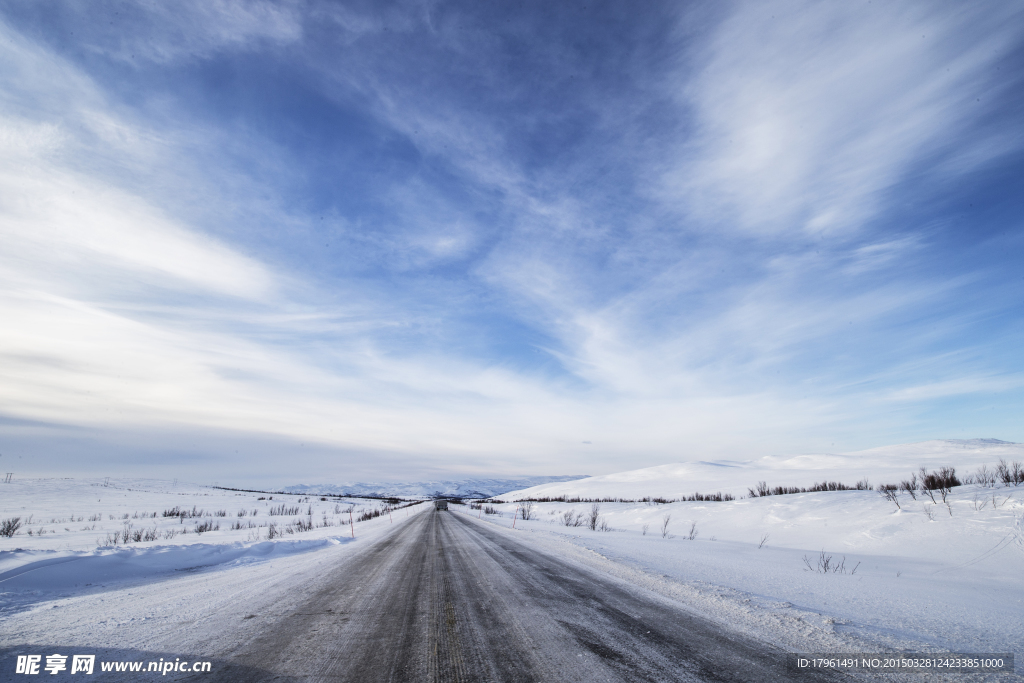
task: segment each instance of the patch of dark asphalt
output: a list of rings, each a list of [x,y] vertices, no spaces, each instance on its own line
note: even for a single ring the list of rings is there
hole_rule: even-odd
[[[804,681],[835,680],[837,676],[794,669],[785,653],[677,608],[672,602],[622,581],[534,549],[486,524],[453,512],[433,511],[410,518],[386,537],[332,568],[330,576],[298,606],[265,626],[240,652],[224,653],[222,659],[234,665],[201,677],[203,681],[318,681],[376,683],[501,681],[510,683],[620,681]]]

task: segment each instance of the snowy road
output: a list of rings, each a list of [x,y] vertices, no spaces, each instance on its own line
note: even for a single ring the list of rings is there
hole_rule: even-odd
[[[335,577],[316,590],[299,607],[273,621],[241,651],[232,652],[218,674],[202,676],[202,680],[431,681],[564,681],[803,680],[808,675],[788,668],[781,653],[685,613],[659,597],[537,551],[467,516],[449,512],[430,512],[413,518],[377,543],[336,566]]]

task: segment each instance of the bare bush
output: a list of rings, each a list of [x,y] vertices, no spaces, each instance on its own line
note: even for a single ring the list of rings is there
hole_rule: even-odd
[[[205,510],[199,509],[195,506],[190,510],[183,509],[178,506],[174,506],[176,507],[164,510],[162,514],[163,517],[177,517],[181,519],[190,518],[196,518],[208,516]],[[226,511],[224,515],[219,516],[226,516]]]
[[[854,485],[848,485],[838,482],[825,481],[813,484],[809,487],[781,486],[769,487],[766,482],[760,481],[755,488],[748,488],[748,497],[752,498],[803,493],[860,490],[872,490],[866,477]]]
[[[592,531],[597,529],[600,516],[600,505],[597,503],[593,503],[588,518],[587,525]]]
[[[758,547],[758,549],[760,549],[764,546],[770,535],[768,533],[764,533],[766,534],[763,534],[760,540]]]
[[[692,541],[695,540],[698,535],[697,525],[697,521],[692,521],[690,529],[687,535],[687,539]]]
[[[17,534],[22,524],[21,517],[11,517],[13,518],[4,519],[0,524],[0,536],[11,538]]]
[[[277,523],[270,523],[267,527],[267,538],[272,540],[272,539],[280,537],[282,533],[278,528]]]
[[[563,512],[561,516],[561,523],[567,527],[578,527],[584,525],[584,517],[583,513],[578,513],[573,509]]]
[[[971,483],[983,486],[990,486],[996,483],[997,479],[996,471],[990,470],[986,465],[982,465],[976,470],[974,474],[964,479],[964,484],[969,484]]]
[[[662,538],[667,538],[670,536],[668,531],[671,519],[671,513],[664,515],[662,522],[661,528],[661,532]]]
[[[900,482],[900,489],[910,495],[912,499],[916,501],[916,497],[918,485],[917,477],[916,473],[911,475],[911,478]]]
[[[520,505],[520,517],[525,521],[530,520],[534,515],[536,507],[532,501],[522,501]]]
[[[992,505],[994,509],[998,509],[998,507],[1005,505],[1009,500],[1012,496],[1012,494],[1008,495],[1000,504],[995,493],[994,492],[992,495]]]
[[[816,566],[805,554],[803,561],[806,567],[806,571],[825,574],[847,574],[854,575],[860,563],[859,561],[848,573],[845,564],[845,556],[840,560],[837,561],[832,555],[827,555],[823,549],[817,560]]]
[[[932,508],[924,504],[923,506],[923,510],[929,521],[934,521],[934,514]]]
[[[649,523],[647,523],[642,526],[642,535],[646,537],[649,527]]]
[[[998,480],[1007,485],[1018,485],[1024,482],[1024,465],[1018,461],[1007,463],[1005,459],[1001,459],[996,468],[995,476]]]
[[[358,515],[356,519],[360,522],[371,520],[386,514],[392,509],[389,505],[382,508],[377,508],[370,510],[365,510]]]
[[[947,494],[950,492],[952,487],[961,486],[961,481],[956,477],[955,467],[943,467],[929,474],[923,466],[920,470],[921,476],[921,487],[931,498],[934,503],[934,495],[932,492],[939,492],[943,502],[945,502]]]
[[[898,511],[901,507],[898,498],[898,494],[900,489],[900,485],[892,484],[883,484],[878,487],[878,492],[885,498],[896,505]]]
[[[289,507],[282,503],[281,506],[271,507],[268,513],[272,516],[284,516],[299,515],[299,506],[293,506]]]
[[[602,518],[597,526],[597,530],[605,532],[609,532],[613,530],[608,524],[606,519]]]

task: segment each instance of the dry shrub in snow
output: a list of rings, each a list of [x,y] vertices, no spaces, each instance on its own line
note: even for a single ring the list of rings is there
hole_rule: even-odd
[[[21,517],[13,517],[3,520],[0,524],[0,536],[11,538],[17,533],[21,526]]]
[[[805,555],[803,559],[807,571],[825,574],[847,574],[854,575],[860,563],[859,561],[848,573],[845,564],[845,555],[842,560],[836,561],[832,555],[827,555],[823,549],[818,558],[816,565],[812,564],[811,560]]]
[[[1002,458],[996,468],[995,476],[1003,483],[1008,485],[1012,484],[1016,486],[1024,482],[1024,466],[1021,462],[1015,461],[1009,464]]]
[[[569,527],[578,527],[584,525],[584,517],[583,513],[578,513],[573,509],[563,512],[561,516],[561,521],[564,526]]]
[[[901,507],[898,498],[898,494],[900,489],[900,485],[892,484],[883,484],[878,487],[879,493],[885,498],[896,505],[898,511]]]

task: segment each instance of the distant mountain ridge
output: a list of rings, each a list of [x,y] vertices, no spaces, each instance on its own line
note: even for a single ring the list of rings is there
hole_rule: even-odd
[[[445,496],[471,498],[483,498],[497,496],[511,491],[544,484],[566,482],[586,478],[590,475],[563,475],[559,476],[537,476],[502,479],[474,479],[395,483],[357,483],[310,485],[301,484],[285,487],[281,490],[288,493],[311,494],[341,494],[375,496],[420,497]]]

